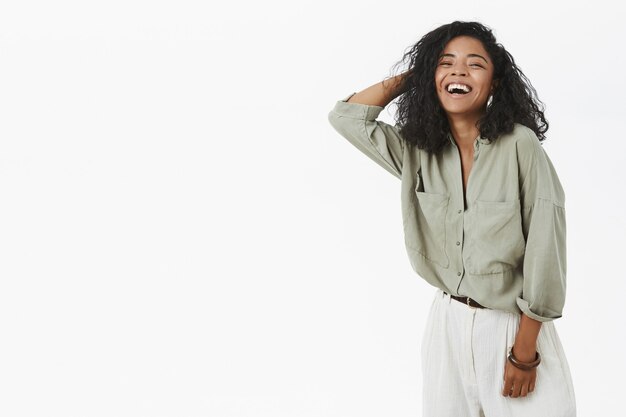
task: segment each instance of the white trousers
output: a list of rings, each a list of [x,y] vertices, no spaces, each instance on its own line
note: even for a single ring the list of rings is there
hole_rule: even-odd
[[[526,396],[512,397],[503,395],[504,383],[504,371],[509,349],[515,341],[521,315],[501,310],[475,308],[454,299],[440,289],[436,289],[435,297],[431,305],[421,347],[423,382],[423,417],[575,417],[576,410],[574,389],[567,360],[553,321],[543,322],[537,341],[537,350],[541,356],[541,362],[537,368],[535,389]]]

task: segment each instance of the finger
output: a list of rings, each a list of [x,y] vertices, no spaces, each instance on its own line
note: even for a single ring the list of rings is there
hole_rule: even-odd
[[[513,381],[509,378],[508,377],[505,381],[503,390],[502,394],[505,396],[509,396],[513,385]]]
[[[520,396],[524,397],[527,396],[529,387],[529,383],[527,382],[526,382],[521,385],[521,387]]]
[[[531,381],[529,385],[529,392],[533,392],[535,388],[535,381],[534,379],[532,380]]]
[[[515,381],[512,387],[511,397],[516,398],[520,396],[521,385],[519,381]]]
[[[513,379],[509,376],[511,372],[508,372],[510,364],[505,362],[503,382],[504,380],[502,394],[505,396],[509,396],[513,383]]]

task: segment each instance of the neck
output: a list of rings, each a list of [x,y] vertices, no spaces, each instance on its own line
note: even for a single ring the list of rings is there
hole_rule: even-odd
[[[448,119],[451,133],[458,146],[461,148],[472,148],[475,141],[480,134],[479,130],[476,126],[479,119],[480,119],[481,115],[448,115]]]

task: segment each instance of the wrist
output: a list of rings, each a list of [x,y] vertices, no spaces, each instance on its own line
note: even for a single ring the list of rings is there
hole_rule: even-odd
[[[537,367],[541,363],[541,358],[539,352],[535,352],[535,356],[530,360],[522,359],[516,356],[513,348],[510,349],[508,357],[508,361],[518,368],[527,371]]]
[[[519,361],[524,362],[531,362],[535,359],[536,353],[536,345],[529,345],[519,344],[519,346],[517,342],[513,345],[513,354]]]

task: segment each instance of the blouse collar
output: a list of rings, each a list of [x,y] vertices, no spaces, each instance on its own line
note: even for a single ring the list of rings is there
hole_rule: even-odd
[[[474,143],[476,148],[478,145],[478,143],[487,145],[491,144],[491,140],[487,138],[483,138],[483,137],[479,135],[476,139]],[[455,146],[457,146],[455,141],[451,133],[449,131],[448,136],[448,138],[451,143]]]

